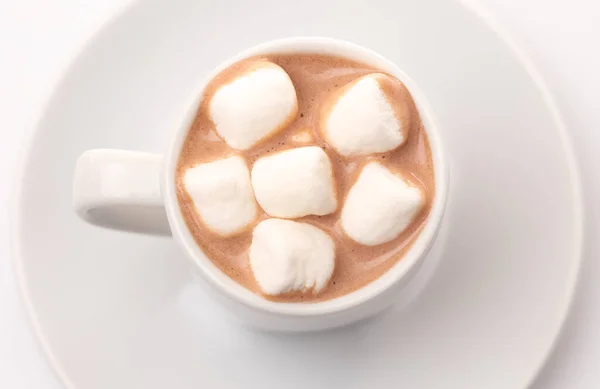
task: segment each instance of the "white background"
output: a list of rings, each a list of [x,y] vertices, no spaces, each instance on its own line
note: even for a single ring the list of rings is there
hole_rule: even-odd
[[[594,201],[600,198],[600,3],[592,0],[477,0],[478,4],[489,11],[527,54],[544,77],[560,108],[573,140],[583,177],[586,201],[586,250],[580,283],[573,308],[558,347],[535,384],[533,389],[592,389],[600,386],[600,241],[600,207]],[[15,389],[61,388],[59,384],[41,355],[27,325],[16,292],[9,264],[8,200],[21,145],[58,77],[73,55],[109,16],[128,4],[131,0],[0,0],[0,208],[3,218],[0,224],[0,388]]]

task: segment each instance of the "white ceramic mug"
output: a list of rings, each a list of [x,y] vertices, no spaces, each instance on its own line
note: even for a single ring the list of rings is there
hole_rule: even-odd
[[[116,150],[89,150],[80,156],[76,167],[73,190],[74,207],[79,216],[93,224],[111,228],[153,234],[172,235],[195,264],[199,273],[222,303],[246,323],[263,329],[293,331],[307,331],[336,327],[369,317],[394,303],[395,292],[409,281],[421,264],[434,240],[442,219],[447,195],[448,177],[442,146],[431,111],[424,97],[412,80],[395,65],[378,54],[354,44],[327,38],[289,38],[265,43],[247,50],[223,63],[197,88],[184,116],[180,121],[164,156],[145,153]],[[425,226],[411,247],[399,261],[383,275],[369,284],[349,294],[327,301],[312,303],[285,303],[269,301],[248,290],[221,272],[196,244],[183,219],[176,195],[175,174],[180,152],[201,100],[205,85],[218,73],[234,63],[248,57],[276,53],[312,53],[338,56],[371,66],[396,77],[403,82],[413,96],[428,135],[434,166],[436,188],[431,211]]]

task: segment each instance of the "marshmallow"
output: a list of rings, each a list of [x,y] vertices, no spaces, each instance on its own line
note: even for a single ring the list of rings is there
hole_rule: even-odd
[[[267,214],[274,217],[293,218],[309,215],[324,215],[334,212],[337,208],[336,192],[334,186],[333,169],[327,154],[318,146],[309,146],[285,150],[273,155],[260,158],[255,163],[252,169],[252,184],[257,201]]]
[[[292,142],[305,145],[313,142],[314,141],[313,134],[309,131],[311,130],[303,130],[292,135],[290,139]]]
[[[377,162],[371,162],[364,167],[357,180],[348,193],[341,215],[341,227],[350,238],[363,245],[373,246],[385,243],[396,238],[409,226],[424,204],[424,199],[421,191],[417,188],[409,186],[402,178],[394,174]]]
[[[193,201],[195,208],[206,227],[221,236],[231,236],[241,231],[256,219],[257,213],[257,206],[253,195],[248,168],[244,159],[238,155],[209,163],[200,164],[185,171],[183,182],[187,192]]]
[[[401,123],[396,116],[394,109],[380,85],[378,78],[388,76],[381,74],[371,74],[362,77],[342,89],[341,95],[335,96],[337,100],[322,118],[321,129],[328,142],[343,156],[364,155],[389,151],[398,147],[404,143],[405,137]]]
[[[335,265],[335,244],[329,235],[313,225],[280,219],[268,219],[259,223],[254,230],[249,253],[250,264],[255,278],[263,293],[267,295],[275,295],[312,289],[315,293],[321,291],[327,284],[333,272]]]
[[[296,93],[290,77],[282,68],[272,63],[263,61],[259,66],[217,89],[212,98],[209,105],[210,117],[213,122],[220,137],[232,148],[243,150],[249,149],[263,139],[275,133],[280,130],[292,121],[297,113],[298,107]]]

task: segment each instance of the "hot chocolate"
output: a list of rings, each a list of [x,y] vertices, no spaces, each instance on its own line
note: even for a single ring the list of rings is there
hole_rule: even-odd
[[[321,55],[288,54],[263,56],[244,60],[224,70],[209,83],[180,155],[177,171],[178,200],[186,223],[200,248],[227,275],[245,287],[272,300],[286,302],[315,302],[342,296],[360,288],[382,275],[401,259],[427,221],[435,191],[433,164],[428,140],[415,105],[407,89],[396,79],[367,66],[340,58]]]

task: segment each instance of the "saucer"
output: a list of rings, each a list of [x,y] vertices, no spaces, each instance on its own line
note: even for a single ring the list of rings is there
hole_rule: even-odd
[[[326,388],[503,389],[528,387],[551,351],[567,314],[579,272],[582,230],[582,206],[578,175],[568,137],[544,85],[523,56],[478,16],[459,3],[446,0],[354,1],[239,1],[149,0],[136,2],[103,27],[75,59],[51,97],[27,147],[13,205],[12,228],[14,267],[23,300],[42,349],[62,381],[69,389],[142,388]],[[450,192],[444,224],[424,270],[392,309],[372,319],[334,331],[297,335],[265,333],[242,327],[203,294],[203,284],[193,276],[189,262],[171,240],[109,231],[89,226],[75,216],[71,203],[71,183],[76,157],[87,148],[111,148],[161,152],[182,113],[195,83],[226,58],[257,43],[288,36],[327,36],[351,41],[381,53],[405,71],[424,91],[437,117],[450,165]]]

